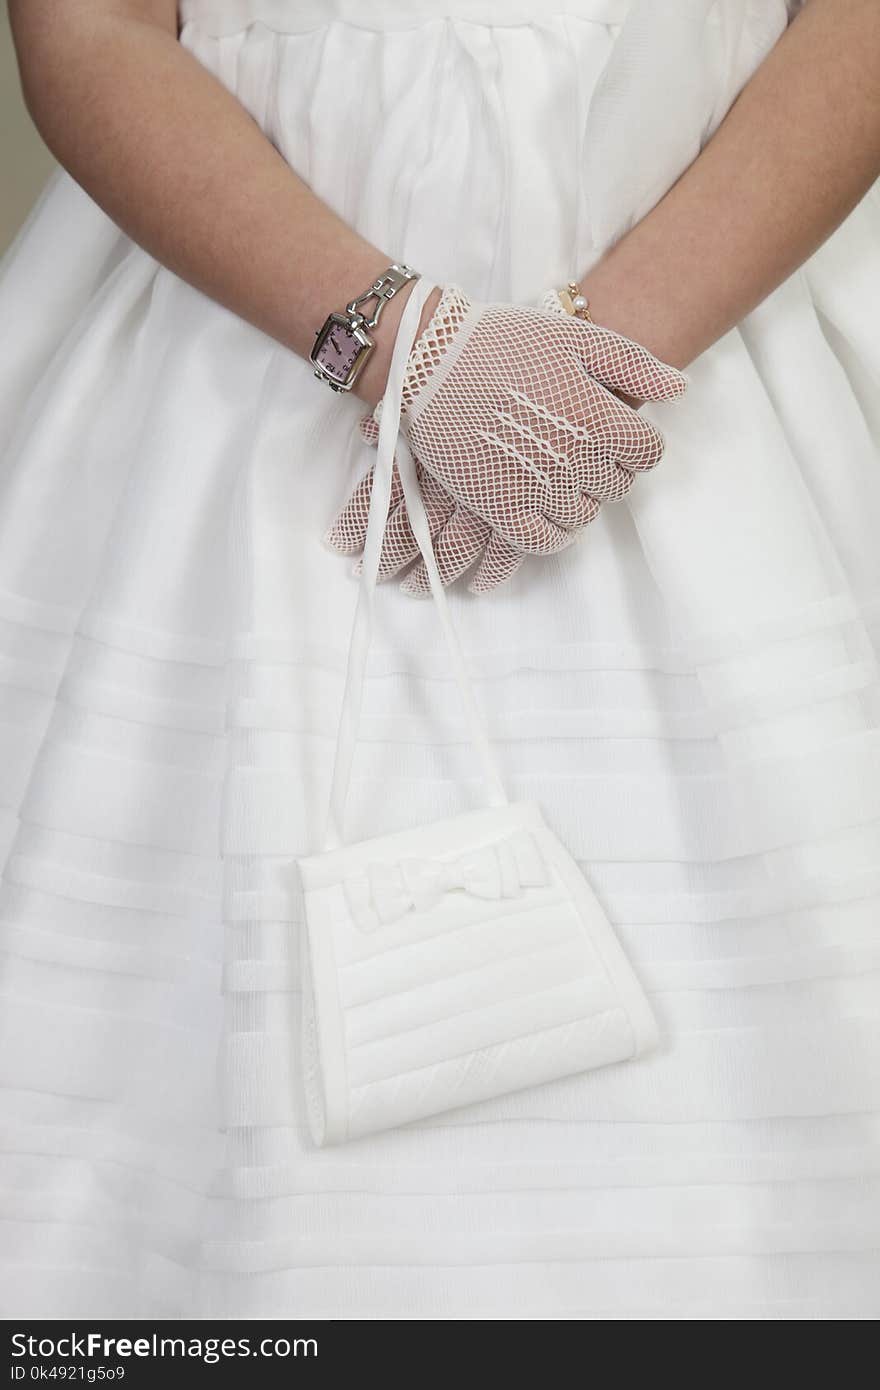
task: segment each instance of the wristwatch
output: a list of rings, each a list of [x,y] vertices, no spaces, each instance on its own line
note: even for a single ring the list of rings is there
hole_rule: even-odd
[[[405,265],[394,263],[385,270],[368,289],[347,304],[344,313],[331,313],[316,334],[316,339],[309,358],[315,367],[315,376],[326,381],[336,391],[351,390],[375,345],[367,330],[375,328],[385,304],[407,283],[419,279],[419,274]],[[359,307],[372,299],[376,301],[372,315],[368,318]]]

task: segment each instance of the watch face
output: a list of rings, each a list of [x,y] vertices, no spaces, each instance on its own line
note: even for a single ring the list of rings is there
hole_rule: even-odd
[[[369,351],[369,347],[357,338],[354,331],[345,319],[332,316],[321,334],[313,355],[313,360],[335,381],[343,382],[347,381],[355,364],[361,355]]]

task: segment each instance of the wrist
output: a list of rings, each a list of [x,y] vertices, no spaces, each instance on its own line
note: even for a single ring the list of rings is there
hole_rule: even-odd
[[[541,308],[556,314],[568,315],[589,323],[598,328],[616,331],[606,315],[599,316],[600,311],[593,313],[592,288],[591,281],[589,294],[585,283],[571,281],[564,287],[557,286],[545,292],[541,301]],[[633,410],[639,410],[644,403],[642,399],[606,385],[608,390]]]
[[[381,321],[374,334],[375,346],[353,389],[353,393],[373,410],[384,393],[399,324],[409,296],[416,282],[412,282],[399,291],[385,309]],[[421,335],[434,313],[442,291],[437,287],[428,297],[423,308],[418,327],[416,337]]]
[[[690,341],[688,318],[683,306],[681,292],[667,282],[660,269],[647,270],[651,262],[628,257],[626,242],[615,247],[585,275],[581,283],[590,300],[595,322],[640,344],[664,362],[681,370],[696,356],[700,346]]]

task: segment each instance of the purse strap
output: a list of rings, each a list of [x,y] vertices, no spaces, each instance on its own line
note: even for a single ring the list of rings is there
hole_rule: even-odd
[[[323,848],[336,849],[344,843],[344,818],[362,706],[363,686],[372,634],[378,570],[390,498],[395,451],[410,523],[426,567],[452,670],[460,694],[468,732],[486,783],[487,805],[508,805],[508,799],[493,755],[451,617],[439,572],[412,455],[400,427],[402,386],[408,358],[417,333],[422,307],[435,286],[421,278],[410,294],[400,322],[383,399],[359,593],[349,645],[344,693],[337,738]]]

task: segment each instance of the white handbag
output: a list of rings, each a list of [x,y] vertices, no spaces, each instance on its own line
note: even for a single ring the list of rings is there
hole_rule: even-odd
[[[303,1070],[309,1123],[316,1145],[339,1143],[596,1067],[637,1057],[656,1044],[658,1030],[646,997],[597,899],[575,862],[546,824],[537,805],[507,801],[449,615],[410,452],[399,429],[402,377],[424,302],[434,286],[421,279],[410,294],[398,332],[383,405],[358,604],[353,627],[323,853],[299,860],[306,922],[301,934]],[[395,449],[409,515],[426,565],[470,733],[489,791],[488,808],[350,845],[343,845],[343,823],[371,632],[379,557],[389,500]]]

